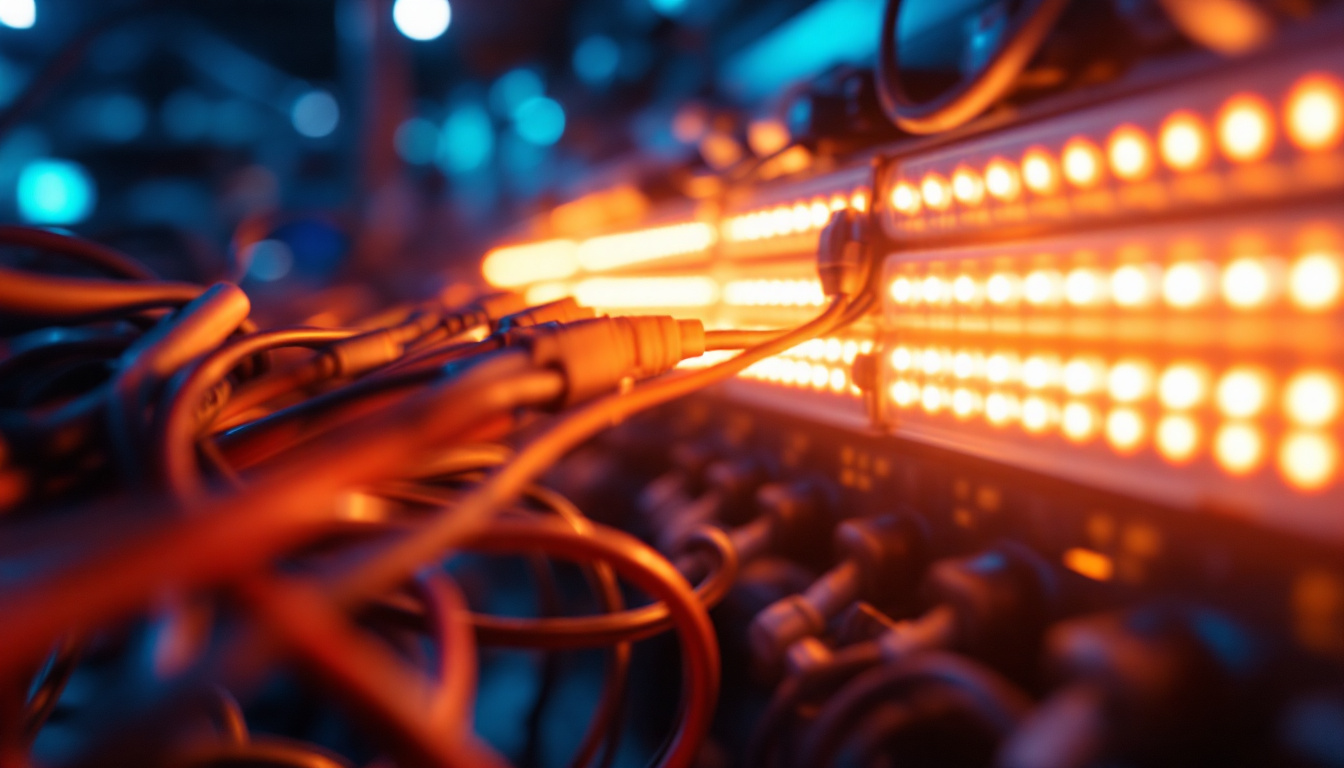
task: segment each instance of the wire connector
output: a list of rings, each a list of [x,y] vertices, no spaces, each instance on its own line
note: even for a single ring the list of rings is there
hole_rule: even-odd
[[[840,295],[854,296],[862,291],[870,247],[868,217],[848,208],[834,213],[820,235],[817,259],[817,270],[823,291],[828,298]]]
[[[680,320],[667,316],[629,316],[592,318],[563,324],[551,323],[508,331],[508,344],[523,346],[531,351],[534,364],[562,370],[568,383],[562,406],[567,406],[613,390],[628,378],[641,379],[667,372],[683,360],[704,354],[704,329],[699,320]]]
[[[505,333],[517,329],[531,327],[549,323],[572,323],[576,321],[595,318],[596,314],[591,308],[581,306],[571,296],[551,302],[535,306],[509,315],[501,319],[498,324],[498,332]]]

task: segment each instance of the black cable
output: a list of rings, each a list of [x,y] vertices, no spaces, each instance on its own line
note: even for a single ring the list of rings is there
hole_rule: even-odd
[[[899,701],[932,689],[954,696],[962,710],[998,739],[1006,738],[1033,706],[1030,697],[1012,683],[987,667],[960,656],[943,652],[927,652],[896,663],[872,669],[852,681],[825,705],[808,731],[799,754],[798,764],[806,766],[827,766],[848,733],[861,720],[861,715],[880,703]]]

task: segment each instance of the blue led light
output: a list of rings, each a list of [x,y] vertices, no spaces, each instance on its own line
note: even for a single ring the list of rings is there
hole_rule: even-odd
[[[402,159],[411,165],[424,165],[432,162],[437,154],[440,136],[438,127],[431,121],[422,117],[413,117],[403,122],[398,128],[394,136],[395,148]]]
[[[72,161],[53,159],[38,159],[28,163],[20,173],[17,184],[17,199],[19,214],[24,221],[35,224],[62,225],[76,224],[88,217],[96,203],[96,189],[92,178],[82,166]]]
[[[610,80],[615,74],[620,61],[620,49],[615,41],[603,35],[592,35],[583,39],[576,48],[573,55],[573,66],[576,73],[583,81],[593,85],[600,85]]]
[[[293,267],[294,255],[288,244],[278,239],[260,240],[248,248],[245,258],[248,264],[248,275],[260,281],[269,282],[278,280],[289,274]]]
[[[201,139],[209,133],[213,106],[204,96],[193,90],[183,90],[175,91],[161,104],[159,116],[165,131],[172,138],[181,141],[193,141]]]
[[[142,101],[134,95],[123,93],[114,93],[101,97],[96,106],[94,127],[98,135],[105,140],[115,142],[127,142],[135,139],[143,132],[148,121],[147,111]]]
[[[518,106],[514,113],[515,129],[520,137],[531,144],[542,146],[554,144],[563,134],[565,127],[565,114],[563,108],[555,100],[539,95]]]
[[[494,129],[489,116],[485,109],[475,104],[465,104],[453,110],[445,121],[439,149],[439,162],[446,172],[458,174],[473,171],[485,165],[493,154],[495,141]]]
[[[657,13],[666,17],[674,17],[680,15],[685,9],[687,5],[687,0],[648,0],[650,7]]]
[[[35,0],[0,0],[0,24],[15,29],[27,29],[33,27],[36,21],[36,7]]]
[[[821,0],[796,15],[727,61],[722,78],[727,90],[741,97],[759,99],[778,93],[792,83],[808,78],[839,63],[862,63],[871,59],[876,51],[878,36],[872,31],[879,28],[883,9],[883,0]]]
[[[491,107],[501,116],[512,116],[517,108],[531,98],[542,95],[544,88],[540,77],[529,68],[517,68],[503,75],[491,86],[489,97]]]
[[[435,39],[444,34],[451,22],[451,6],[447,0],[396,0],[393,6],[393,16],[394,24],[401,33],[412,40],[427,41]]]
[[[340,117],[339,105],[330,93],[320,89],[309,91],[301,96],[294,102],[291,112],[291,119],[295,130],[305,137],[314,138],[322,138],[334,132],[339,123]]]

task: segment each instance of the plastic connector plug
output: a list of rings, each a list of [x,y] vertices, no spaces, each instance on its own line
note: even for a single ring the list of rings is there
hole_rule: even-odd
[[[404,353],[405,345],[399,342],[393,329],[383,329],[336,341],[329,345],[325,353],[332,366],[331,375],[337,377],[354,377],[397,360]]]
[[[590,308],[581,306],[573,298],[567,297],[562,299],[533,307],[507,315],[498,322],[498,332],[505,333],[518,329],[533,327],[549,323],[567,323],[596,318],[596,312]]]
[[[482,315],[482,321],[489,324],[492,330],[497,329],[502,319],[527,310],[527,303],[525,298],[522,294],[510,292],[502,292],[482,296],[473,303],[472,307]]]
[[[716,461],[705,470],[706,492],[682,505],[664,508],[652,521],[658,532],[656,539],[660,548],[667,553],[677,551],[697,528],[717,521],[725,525],[735,525],[745,522],[750,515],[752,506],[749,502],[758,488],[769,479],[769,469],[752,457]]]
[[[864,286],[866,267],[871,255],[868,217],[864,214],[847,208],[833,214],[830,220],[821,233],[818,246],[817,269],[823,292],[830,297],[841,295],[854,296],[861,292]]]
[[[1236,707],[1262,669],[1260,644],[1240,625],[1219,612],[1201,607],[1166,604],[1142,608],[1126,613],[1090,617],[1056,625],[1048,635],[1047,646],[1052,665],[1069,682],[1039,706],[1005,746],[1000,763],[1005,768],[1063,768],[1067,766],[1104,764],[1222,765],[1237,762],[1242,755],[1223,754],[1221,750],[1238,748],[1226,734],[1254,726]]]
[[[1043,628],[1058,614],[1058,586],[1049,567],[1028,548],[1012,544],[1004,544],[974,556],[936,561],[930,568],[925,583],[932,601],[952,608],[955,621],[951,643],[955,648],[1001,668],[1017,667],[1034,664]]]
[[[829,621],[853,601],[898,593],[911,588],[924,562],[924,538],[921,531],[905,517],[885,516],[844,522],[836,529],[835,544],[840,562],[801,594],[788,597],[769,606],[753,619],[749,632],[750,646],[760,660],[771,666],[777,665],[789,647],[802,638],[819,634],[824,631]]]
[[[506,333],[506,343],[525,347],[530,351],[534,365],[560,370],[566,378],[566,392],[559,406],[568,406],[611,391],[627,379],[641,379],[667,372],[683,360],[704,354],[704,328],[698,320],[680,320],[667,316],[596,317],[563,324],[553,323],[511,330]]]

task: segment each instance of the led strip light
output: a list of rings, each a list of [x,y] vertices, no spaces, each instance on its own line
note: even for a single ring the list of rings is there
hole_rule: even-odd
[[[1336,51],[1305,66],[1293,65],[1296,76],[1281,76],[1286,67],[1251,78],[1250,88],[1230,81],[1218,86],[1184,86],[1179,94],[1152,94],[1128,103],[1112,104],[1048,126],[1025,126],[984,141],[894,165],[884,184],[880,216],[890,235],[900,240],[959,232],[1198,207],[1244,199],[1263,199],[1344,186],[1344,64]]]

